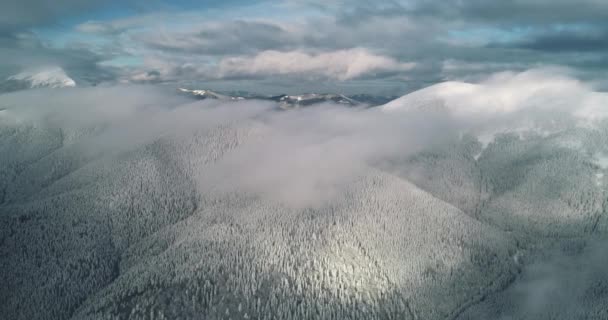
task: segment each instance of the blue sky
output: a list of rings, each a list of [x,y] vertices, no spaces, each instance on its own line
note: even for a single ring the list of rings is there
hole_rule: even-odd
[[[593,0],[572,1],[560,0],[518,0],[497,2],[469,0],[455,2],[411,0],[394,0],[381,2],[326,0],[241,1],[143,0],[118,1],[68,0],[49,1],[35,0],[10,0],[0,5],[0,57],[5,61],[0,67],[0,77],[25,69],[59,66],[82,85],[117,82],[181,84],[215,86],[267,90],[276,84],[277,90],[287,91],[333,89],[358,92],[402,93],[435,82],[458,79],[475,81],[493,72],[551,66],[567,68],[580,77],[595,80],[601,85],[601,76],[608,67],[608,61],[604,53],[608,46],[608,2]]]

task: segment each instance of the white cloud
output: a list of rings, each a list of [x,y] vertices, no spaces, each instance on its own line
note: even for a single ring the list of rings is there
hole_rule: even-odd
[[[389,72],[399,72],[406,71],[414,67],[415,63],[402,63],[392,58],[375,54],[363,48],[352,49],[312,54],[299,50],[286,52],[274,51],[264,51],[254,56],[246,56],[226,58],[219,63],[219,77],[274,75],[298,75],[308,78],[325,78],[341,80],[349,80],[376,73]]]
[[[474,82],[482,80],[490,74],[508,70],[524,70],[529,69],[529,63],[503,62],[477,62],[454,59],[446,59],[441,64],[441,78],[447,80],[474,81]],[[540,64],[538,67],[542,67]]]
[[[330,199],[366,171],[371,163],[396,156],[402,157],[439,140],[453,137],[447,119],[417,114],[395,117],[378,109],[354,109],[330,104],[286,112],[270,112],[275,106],[267,102],[251,101],[237,102],[209,101],[193,102],[189,98],[155,87],[126,86],[117,87],[76,88],[72,90],[33,90],[0,96],[0,103],[8,108],[0,120],[17,125],[30,122],[41,123],[45,126],[62,128],[68,136],[70,131],[79,135],[91,128],[99,128],[92,137],[83,142],[81,148],[88,154],[122,152],[165,138],[189,142],[193,132],[212,132],[220,128],[226,131],[218,137],[217,147],[231,146],[240,146],[210,166],[202,163],[193,167],[202,193],[244,191],[296,207],[316,206]],[[205,152],[214,153],[213,146],[205,146]]]

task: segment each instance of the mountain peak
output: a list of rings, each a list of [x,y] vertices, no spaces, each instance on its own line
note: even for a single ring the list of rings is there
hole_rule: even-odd
[[[197,98],[198,99],[204,99],[227,100],[242,100],[245,98],[241,97],[238,97],[226,95],[215,92],[211,90],[207,90],[203,89],[199,90],[195,90],[182,88],[178,88],[178,91],[191,95]]]
[[[76,82],[68,76],[62,68],[58,67],[49,67],[51,68],[39,69],[25,70],[17,74],[11,76],[6,79],[8,81],[22,82],[30,88],[55,88],[76,87]]]

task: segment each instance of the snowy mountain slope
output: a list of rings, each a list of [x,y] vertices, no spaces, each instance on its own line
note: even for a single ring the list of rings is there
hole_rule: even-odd
[[[512,111],[498,110],[499,117],[488,115],[490,111],[474,108],[479,98],[490,110],[493,105],[478,92],[466,99],[441,96],[443,88],[439,85],[404,97],[387,105],[389,112],[429,108],[435,112],[450,112],[459,118],[472,111],[486,114],[481,118],[495,124],[493,118],[501,119],[499,130],[493,130],[482,123],[470,122],[466,128],[480,137],[479,141],[471,144],[465,133],[461,141],[433,148],[414,157],[397,172],[433,195],[458,207],[477,219],[497,227],[518,239],[520,251],[517,260],[524,263],[523,272],[505,291],[490,295],[481,302],[462,309],[457,319],[481,319],[506,317],[514,319],[562,319],[581,318],[600,319],[605,316],[606,282],[607,276],[602,267],[605,257],[605,240],[608,229],[608,215],[606,211],[605,167],[601,161],[608,137],[600,106],[605,105],[605,93],[574,91],[578,101],[570,100],[571,89],[547,98],[547,92],[535,91],[534,103],[557,103],[559,107],[553,112],[536,114],[538,110],[530,106],[532,101],[523,102]],[[476,91],[479,85],[456,85],[454,91],[464,94],[468,91]],[[514,100],[526,101],[511,91]],[[529,121],[541,115],[544,121]],[[492,138],[485,141],[480,139],[488,136]],[[527,127],[521,123],[532,124]]]
[[[608,282],[608,272],[605,267],[608,262],[608,255],[606,251],[606,239],[597,239],[592,237],[588,239],[567,239],[556,242],[545,252],[539,253],[523,271],[516,281],[503,291],[488,296],[484,302],[473,306],[462,313],[456,319],[463,320],[467,319],[472,320],[494,318],[499,315],[518,320],[535,319],[603,319],[608,317],[608,310],[605,302],[608,297],[606,286]]]
[[[2,206],[2,280],[10,290],[3,292],[2,312],[13,318],[94,318],[115,315],[143,317],[148,314],[205,314],[209,317],[224,317],[226,310],[233,315],[256,317],[268,312],[279,318],[299,318],[321,314],[361,318],[389,313],[439,318],[451,313],[460,304],[475,297],[481,287],[506,282],[513,272],[514,243],[508,236],[477,221],[399,178],[369,168],[348,188],[339,192],[333,201],[324,205],[298,208],[249,192],[198,192],[196,177],[233,150],[253,139],[266,139],[266,124],[245,120],[144,141],[115,153],[89,153],[84,144],[105,133],[103,129],[91,130],[17,125],[2,135],[4,143],[18,159],[16,166],[7,166],[13,182],[4,186],[5,196]],[[46,137],[39,143],[50,148],[31,154],[19,152],[17,141],[37,136]],[[456,286],[462,300],[449,299],[441,293],[444,288]],[[63,134],[76,129],[83,132],[68,144],[61,144]],[[169,298],[170,304],[160,302]]]
[[[227,95],[225,95],[209,90],[193,90],[181,88],[178,88],[179,91],[183,93],[189,94],[197,98],[198,99],[205,99],[228,100],[242,100],[245,98],[241,97],[235,97]]]
[[[606,141],[605,123],[595,119],[601,114],[593,111],[598,101],[606,100],[607,94],[591,91],[581,84],[567,78],[545,79],[534,71],[510,76],[499,76],[479,84],[448,82],[432,86],[404,96],[381,107],[388,113],[410,112],[414,110],[441,114],[450,113],[462,126],[463,140],[435,148],[429,152],[416,155],[401,170],[402,175],[438,197],[485,221],[490,221],[504,230],[563,236],[582,233],[604,226],[604,190],[598,187],[598,179],[604,175],[594,163],[593,155],[603,150],[602,141]],[[466,142],[471,139],[479,141]],[[549,111],[540,113],[542,109]]]
[[[0,312],[11,319],[192,318],[217,319],[346,319],[474,319],[518,315],[520,319],[530,319],[530,314],[519,314],[518,290],[535,284],[535,267],[548,265],[550,280],[567,279],[576,289],[572,300],[562,286],[559,294],[551,292],[565,308],[570,300],[590,305],[567,314],[544,313],[561,320],[571,316],[601,320],[608,283],[591,275],[601,271],[603,240],[608,234],[604,154],[608,154],[608,126],[602,122],[581,122],[576,109],[561,105],[561,112],[542,113],[547,122],[534,123],[550,131],[542,134],[534,127],[522,131],[521,124],[539,116],[522,97],[512,97],[518,107],[466,122],[454,117],[417,117],[418,111],[335,108],[304,108],[290,112],[277,112],[274,103],[254,101],[192,101],[134,88],[116,91],[101,89],[58,91],[37,108],[36,91],[0,96],[0,104],[8,106],[0,115],[0,270]],[[477,138],[489,121],[504,118],[503,127],[485,144]],[[434,112],[449,113],[454,102],[445,98]],[[431,88],[411,101],[434,101]],[[429,104],[403,104],[413,110],[424,110]],[[547,91],[536,91],[534,100],[543,101]],[[98,96],[121,97],[112,105]],[[448,137],[422,140],[445,131]],[[401,131],[404,125],[415,126],[415,131]],[[437,127],[422,120],[440,121]]]
[[[489,146],[480,159],[479,165],[492,195],[481,214],[486,219],[492,220],[497,224],[507,224],[509,229],[519,232],[530,232],[537,236],[541,234],[558,236],[579,235],[586,233],[606,232],[605,199],[606,191],[596,184],[596,173],[603,170],[592,163],[592,155],[581,150],[566,148],[554,143],[555,137],[540,137],[523,140],[514,135],[505,135]]]
[[[448,202],[474,218],[478,214],[480,203],[489,195],[482,181],[481,171],[475,157],[480,151],[482,146],[473,136],[467,135],[460,138],[456,138],[445,143],[425,150],[406,159],[400,159],[398,164],[385,165],[386,170],[406,179],[444,201]]]
[[[329,317],[364,317],[382,313],[404,314],[410,313],[424,317],[443,317],[457,307],[458,301],[446,301],[440,309],[430,302],[442,296],[437,289],[426,285],[434,282],[439,288],[456,281],[466,283],[461,294],[462,299],[475,296],[478,284],[483,286],[493,281],[506,281],[511,273],[508,266],[512,261],[507,238],[466,217],[450,206],[439,203],[407,183],[382,175],[363,179],[337,204],[327,208],[299,211],[245,197],[231,198],[231,209],[227,210],[223,205],[206,207],[188,219],[143,241],[141,245],[130,248],[120,277],[97,298],[82,308],[77,317],[96,318],[104,314],[132,314],[138,317],[152,312],[170,317],[201,315],[206,318],[245,317],[258,318],[269,312],[276,318]],[[487,269],[485,258],[502,260],[505,265],[499,269]],[[422,235],[417,230],[428,222],[441,227]],[[155,279],[166,273],[174,274],[158,285]],[[496,257],[480,255],[478,249],[496,252]],[[439,250],[445,255],[441,262],[435,260],[434,250]],[[392,242],[393,249],[387,249],[387,241]],[[169,293],[171,303],[163,303]],[[470,279],[463,276],[471,272]],[[198,261],[193,267],[190,261]]]
[[[62,68],[58,67],[51,67],[44,69],[38,69],[26,70],[17,74],[10,76],[2,83],[0,83],[0,92],[6,92],[24,89],[41,88],[59,88],[76,87],[76,82],[68,76]]]
[[[497,74],[483,82],[474,84],[454,81],[437,84],[406,95],[381,106],[383,110],[393,113],[421,110],[449,115],[475,133],[480,140],[491,141],[491,136],[504,132],[535,132],[539,134],[550,134],[576,126],[592,126],[606,118],[608,114],[605,107],[608,103],[608,93],[598,92],[578,80],[537,70],[532,70],[516,74],[507,72]]]
[[[459,82],[443,82],[405,95],[389,102],[381,107],[388,111],[406,111],[421,110],[441,112],[457,112],[468,111],[470,107],[469,104],[462,104],[458,103],[458,97],[473,95],[480,90],[479,85]],[[481,110],[470,110],[473,112]]]
[[[606,194],[602,179],[605,169],[595,163],[594,156],[599,148],[593,140],[607,141],[608,137],[597,130],[579,129],[543,137],[531,135],[523,138],[516,134],[499,134],[476,159],[482,144],[466,136],[447,145],[439,146],[418,154],[404,161],[398,169],[388,168],[439,198],[459,208],[471,216],[507,231],[520,233],[534,237],[551,236],[563,237],[584,235],[589,232],[603,232],[607,230],[604,198]],[[582,147],[573,148],[569,146],[575,138]]]
[[[141,238],[190,215],[199,206],[195,185],[189,176],[185,176],[181,168],[168,156],[160,143],[154,143],[135,150],[130,150],[115,157],[88,160],[72,159],[80,153],[58,150],[39,160],[28,170],[17,175],[16,181],[26,180],[16,185],[17,190],[29,191],[26,196],[10,197],[13,193],[8,190],[10,204],[2,207],[3,242],[2,253],[7,258],[2,266],[5,284],[13,293],[4,297],[3,310],[28,310],[33,313],[19,312],[23,318],[67,318],[82,301],[118,276],[121,253]],[[37,177],[29,175],[40,172],[37,168],[64,171],[48,183],[45,175],[33,181]],[[27,280],[12,275],[8,270],[18,270]],[[21,308],[22,301],[28,301],[34,308]],[[68,167],[55,167],[66,162],[75,165]],[[36,263],[37,258],[48,262],[40,266]],[[56,290],[65,290],[61,296],[56,296]],[[27,186],[44,187],[44,189],[28,189]],[[59,252],[63,252],[60,259],[55,255]],[[20,244],[26,245],[23,249],[17,249]],[[20,318],[15,312],[11,318]],[[26,239],[39,239],[42,241],[30,241]]]

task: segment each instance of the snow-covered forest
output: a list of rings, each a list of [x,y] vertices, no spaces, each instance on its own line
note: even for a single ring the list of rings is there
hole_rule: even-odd
[[[6,319],[502,319],[608,319],[608,247],[607,177],[608,125],[605,119],[608,96],[570,78],[535,70],[517,74],[505,74],[481,84],[445,83],[416,92],[376,108],[348,108],[330,103],[284,112],[268,101],[195,101],[158,87],[121,87],[26,91],[0,95],[0,314]]]

